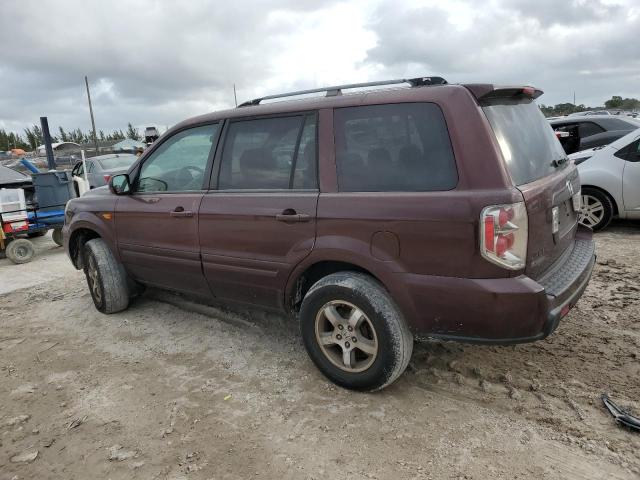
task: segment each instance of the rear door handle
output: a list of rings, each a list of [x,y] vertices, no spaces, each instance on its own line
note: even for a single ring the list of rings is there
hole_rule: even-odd
[[[282,213],[276,215],[276,220],[281,221],[287,223],[295,223],[308,222],[311,220],[311,216],[307,214],[297,214],[293,209],[287,209]]]
[[[173,217],[191,217],[195,216],[193,211],[184,210],[184,208],[180,206],[174,209],[174,210],[170,212],[170,216]]]

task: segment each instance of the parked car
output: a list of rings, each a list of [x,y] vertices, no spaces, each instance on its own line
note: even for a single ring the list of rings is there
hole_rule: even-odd
[[[300,336],[314,364],[337,385],[358,390],[379,390],[394,381],[408,365],[415,336],[491,344],[510,344],[538,340],[552,333],[585,290],[595,261],[591,229],[578,225],[580,184],[577,169],[569,160],[534,100],[543,92],[530,87],[498,87],[487,84],[449,85],[440,77],[369,83],[369,87],[405,82],[411,87],[341,94],[355,84],[255,99],[234,109],[200,116],[178,124],[145,151],[128,173],[112,177],[108,188],[98,188],[68,203],[64,230],[66,249],[75,267],[84,270],[96,309],[109,314],[125,309],[143,284],[205,297],[287,311],[300,321],[285,327],[292,336]],[[326,91],[325,97],[264,103],[268,100]]]
[[[72,170],[73,181],[77,196],[81,196],[87,191],[107,184],[111,176],[127,172],[138,156],[131,154],[111,154],[107,155],[98,156],[85,160],[87,171],[86,179],[84,172],[84,167],[82,162],[77,163]]]
[[[610,111],[604,110],[594,110],[590,111],[574,112],[570,114],[568,115],[570,116],[583,116],[604,115],[611,115]]]
[[[551,120],[550,123],[556,133],[569,134],[558,138],[567,154],[571,154],[580,151],[608,144],[620,138],[629,132],[640,127],[640,122],[631,118],[608,115],[591,115],[582,117],[567,117]]]
[[[604,229],[615,215],[620,218],[640,219],[640,129],[637,129],[609,145],[576,153],[569,156],[578,166],[582,183],[582,199],[583,209],[580,219],[581,223],[595,230]]]

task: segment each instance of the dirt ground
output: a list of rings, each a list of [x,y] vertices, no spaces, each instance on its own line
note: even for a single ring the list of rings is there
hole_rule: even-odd
[[[618,427],[600,402],[601,393],[608,392],[614,400],[640,414],[640,223],[618,223],[597,236],[598,264],[585,296],[549,340],[512,347],[486,347],[434,342],[417,343],[409,369],[396,384],[377,394],[352,393],[333,386],[322,377],[305,354],[295,322],[272,313],[202,306],[165,292],[149,291],[126,312],[106,317],[94,309],[82,274],[75,271],[48,238],[39,239],[40,257],[31,264],[19,266],[0,260],[0,443],[0,479],[248,479],[370,479],[628,479],[640,477],[640,435]]]

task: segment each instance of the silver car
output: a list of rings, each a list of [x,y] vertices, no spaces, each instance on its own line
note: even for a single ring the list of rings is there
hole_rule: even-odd
[[[85,161],[87,171],[85,177],[84,167],[82,162],[76,164],[72,170],[72,174],[77,195],[80,196],[88,190],[102,186],[107,185],[110,178],[115,175],[126,173],[137,158],[134,154],[110,154],[93,157]]]

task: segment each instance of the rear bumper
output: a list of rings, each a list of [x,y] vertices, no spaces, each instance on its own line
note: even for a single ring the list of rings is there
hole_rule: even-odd
[[[549,313],[542,332],[544,338],[552,333],[557,327],[560,321],[576,303],[585,291],[591,276],[595,262],[595,248],[591,230],[581,227],[578,231],[573,249],[551,268],[544,276],[540,278],[539,282],[545,289],[549,304]]]
[[[587,287],[595,262],[595,251],[591,230],[581,227],[578,231],[574,244],[540,279],[534,280],[524,275],[510,278],[490,279],[468,279],[402,274],[402,282],[406,289],[405,301],[401,307],[418,337],[422,336],[473,343],[510,344],[529,342],[545,338],[557,328],[561,320],[576,303]]]

